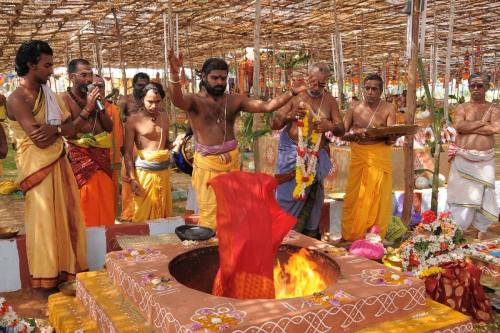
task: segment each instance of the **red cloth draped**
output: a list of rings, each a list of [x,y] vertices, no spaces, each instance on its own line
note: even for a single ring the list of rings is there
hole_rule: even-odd
[[[275,198],[275,190],[277,183],[274,177],[260,173],[250,173],[238,171],[217,176],[208,183],[215,191],[217,202],[217,230],[219,246],[220,267],[215,280],[213,290],[213,295],[244,299],[255,299],[259,298],[270,299],[275,297],[273,274],[273,269],[278,248],[285,236],[296,223],[296,219],[280,208]]]
[[[439,266],[444,269],[444,272],[426,278],[425,283],[427,292],[432,299],[470,316],[479,321],[488,321],[492,319],[491,302],[485,293],[483,288],[480,284],[481,270],[475,265],[471,263],[463,261],[457,261],[443,264]]]
[[[90,179],[95,172],[99,170],[104,171],[112,179],[112,171],[110,157],[110,149],[106,148],[99,148],[93,147],[87,148],[81,147],[71,143],[68,143],[69,147],[69,152],[68,154],[72,169],[76,179],[79,188],[83,187]]]

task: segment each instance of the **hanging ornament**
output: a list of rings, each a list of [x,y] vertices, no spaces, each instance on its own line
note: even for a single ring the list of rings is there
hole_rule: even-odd
[[[463,74],[462,76],[463,80],[468,80],[470,75],[470,53],[467,49],[464,55],[464,61]]]
[[[481,68],[481,51],[479,43],[478,45],[477,43],[476,48],[474,54],[474,73],[479,73]]]

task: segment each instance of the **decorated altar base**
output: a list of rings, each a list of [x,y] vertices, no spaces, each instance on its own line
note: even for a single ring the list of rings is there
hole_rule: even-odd
[[[141,249],[139,256],[130,256],[131,251],[110,253],[107,257],[107,273],[115,288],[102,275],[90,276],[88,272],[77,276],[77,297],[103,332],[121,332],[120,325],[116,322],[117,308],[129,302],[144,319],[138,322],[162,332],[197,332],[216,331],[241,332],[304,332],[355,331],[383,322],[414,316],[419,313],[423,316],[430,315],[425,296],[425,289],[421,280],[390,270],[372,261],[353,256],[338,256],[343,252],[329,245],[292,232],[286,239],[286,243],[316,250],[332,258],[340,266],[341,276],[338,282],[317,295],[283,300],[239,300],[213,296],[187,287],[172,279],[169,269],[169,264],[173,258],[188,251],[213,245],[213,243],[197,244],[169,244],[153,248],[147,251]],[[468,332],[469,318],[460,315],[446,323],[446,327],[461,327],[460,332]],[[161,278],[163,282],[157,286],[151,282],[156,278]],[[442,329],[444,322],[436,321]],[[107,288],[115,291],[103,292]]]
[[[146,325],[146,321],[130,302],[124,299],[105,272],[87,272],[78,275],[78,298],[63,295],[59,293],[50,296],[48,304],[51,324],[59,333],[73,333],[80,330],[87,333],[102,332],[158,332],[153,327]],[[427,299],[425,310],[416,312],[409,316],[401,319],[383,322],[360,331],[366,333],[400,333],[403,327],[407,333],[433,332],[440,333],[464,333],[473,331],[472,325],[467,316],[453,310],[448,307]],[[311,330],[311,332],[325,332],[322,330]],[[78,300],[82,299],[84,303]],[[276,332],[284,332],[280,330]]]
[[[49,297],[49,314],[51,322],[58,332],[66,333],[81,330],[88,332],[219,332],[353,332],[362,330],[366,332],[399,332],[403,326],[407,332],[472,332],[472,326],[468,317],[427,299],[423,282],[366,259],[348,255],[343,251],[328,244],[292,232],[285,238],[285,243],[310,249],[328,257],[338,265],[341,276],[337,282],[322,292],[311,296],[280,300],[240,300],[214,296],[187,287],[172,278],[170,267],[173,259],[193,250],[204,249],[214,246],[215,242],[168,244],[151,248],[140,248],[110,253],[107,257],[107,271],[81,273],[77,275],[77,298],[56,294]],[[197,278],[206,282],[208,274],[202,274]],[[160,277],[161,284],[152,283]]]

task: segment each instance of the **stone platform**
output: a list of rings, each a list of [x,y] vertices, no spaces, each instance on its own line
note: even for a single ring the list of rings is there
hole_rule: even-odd
[[[142,323],[146,321],[137,311],[117,290],[105,272],[87,272],[78,275],[78,298],[63,295],[59,293],[49,297],[49,308],[51,324],[55,327],[56,331],[62,333],[73,333],[80,330],[87,333],[108,332],[116,333],[129,332],[158,332],[158,330],[146,325],[138,328],[137,323]],[[468,317],[443,305],[427,299],[425,310],[417,312],[407,317],[393,321],[386,321],[357,332],[370,333],[400,333],[402,328],[408,333],[432,332],[437,333],[465,333],[474,331]],[[319,329],[307,332],[326,332]],[[197,332],[190,330],[185,330],[184,332]],[[283,329],[275,331],[284,333]],[[100,320],[99,326],[96,320]]]
[[[389,320],[401,319],[426,309],[425,288],[422,281],[391,270],[375,262],[359,257],[345,255],[332,246],[293,232],[285,239],[285,243],[311,249],[322,253],[333,259],[340,266],[341,279],[318,295],[280,300],[242,300],[219,297],[186,287],[174,279],[169,269],[169,263],[176,257],[190,250],[215,245],[210,243],[198,244],[187,246],[183,244],[170,244],[146,250],[138,250],[135,256],[130,254],[131,250],[107,254],[106,269],[115,286],[139,311],[149,324],[162,332],[193,332],[204,329],[215,330],[227,329],[232,332],[325,332],[334,331],[353,332]],[[164,281],[159,286],[153,283],[154,278]],[[199,279],[207,278],[201,275]]]

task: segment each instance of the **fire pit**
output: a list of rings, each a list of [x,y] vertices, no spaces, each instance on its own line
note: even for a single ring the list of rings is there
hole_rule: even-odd
[[[198,248],[184,253],[174,258],[169,264],[169,270],[171,275],[180,283],[190,288],[207,293],[211,293],[214,280],[219,267],[219,255],[217,246],[209,246],[211,247]],[[338,280],[340,274],[340,269],[338,265],[334,260],[318,251],[308,250],[308,257],[303,259],[311,261],[319,278],[326,288],[332,285]],[[279,247],[276,262],[278,267],[283,267],[293,255],[297,255],[302,248],[298,246],[287,244],[283,244]],[[275,279],[275,287],[279,295],[279,283],[286,279],[282,288],[287,289],[294,289],[294,286],[289,285],[291,280],[288,272],[282,272],[282,275],[288,275],[283,279]],[[306,294],[299,292],[289,297],[305,296],[321,291],[321,289]],[[309,284],[313,281],[300,281],[305,284]]]
[[[274,275],[276,299],[237,299],[211,295],[212,284],[219,265],[217,243],[210,242],[167,244],[147,249],[129,249],[125,251],[108,253],[106,263],[106,269],[115,286],[138,310],[147,322],[162,332],[179,332],[194,333],[210,331],[247,333],[252,332],[288,332],[292,333],[315,332],[353,332],[383,321],[398,319],[425,309],[425,288],[422,281],[399,272],[388,269],[376,262],[350,255],[339,255],[331,245],[291,232],[279,249]],[[305,256],[323,283],[323,287],[316,286],[315,290],[301,289],[295,295],[297,283],[289,283],[295,267],[303,267]],[[316,278],[304,278],[298,273],[296,281],[302,280],[308,288]],[[288,289],[289,285],[294,285],[293,294]],[[276,281],[286,282],[277,288]],[[80,299],[86,295],[81,292]],[[307,250],[306,256],[301,253]]]

